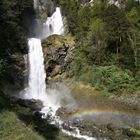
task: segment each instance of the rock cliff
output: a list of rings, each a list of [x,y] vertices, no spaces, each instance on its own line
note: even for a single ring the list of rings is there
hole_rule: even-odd
[[[43,48],[44,52],[45,63],[45,67],[47,75],[47,78],[52,78],[63,73],[69,68],[69,64],[71,63],[72,59],[73,51],[75,47],[75,45],[74,38],[69,35],[63,36],[57,35],[53,35],[49,37],[48,38],[43,40],[42,43]]]

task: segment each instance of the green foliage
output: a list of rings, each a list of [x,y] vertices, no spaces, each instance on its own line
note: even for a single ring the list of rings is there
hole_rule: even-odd
[[[0,59],[0,77],[3,77],[5,72],[5,68],[7,65],[7,63],[2,59]]]
[[[12,139],[17,140],[45,140],[43,137],[39,136],[39,134],[38,134],[32,130],[32,128],[26,126],[23,122],[19,120],[15,113],[8,111],[3,111],[2,113],[1,111],[0,118],[0,139],[3,140],[8,140]]]
[[[140,19],[140,15],[139,17],[140,12],[138,8],[134,7],[131,11],[127,13],[127,17],[130,22],[132,27],[131,30],[131,34],[129,36],[129,42],[130,42],[133,53],[134,61],[134,65],[137,70],[140,69],[140,30],[139,32],[140,28],[140,22],[139,24]]]
[[[118,41],[120,42],[126,38],[128,33],[129,33],[130,27],[129,23],[125,16],[125,13],[121,10],[115,6],[114,5],[112,6],[112,5],[110,6],[104,10],[103,17],[104,22],[106,23],[107,29],[109,33],[109,41]]]
[[[29,108],[18,105],[13,98],[12,98],[0,92],[0,140],[77,140],[77,139],[70,136],[68,136],[60,131],[58,128],[52,125],[48,124],[48,121],[44,119],[40,119],[39,117],[34,116],[32,111]]]
[[[140,137],[140,130],[139,129],[131,128],[129,131],[130,134],[135,136]]]
[[[138,72],[135,74],[136,84],[138,85],[136,85],[140,91],[140,85],[139,87],[140,83],[140,71],[136,71]]]
[[[101,90],[116,94],[121,94],[126,92],[129,93],[133,93],[138,90],[139,84],[138,86],[138,81],[134,78],[131,72],[127,70],[122,70],[114,66],[89,66],[84,63],[80,63],[76,63],[75,66],[76,68],[72,67],[73,71],[72,73],[74,73],[76,79],[84,82],[89,83],[93,86],[100,90]],[[75,69],[78,67],[76,65],[77,64],[78,64],[79,68],[78,66],[79,69]]]
[[[140,86],[138,78],[138,74],[140,70],[140,24],[140,3],[135,0],[128,0],[124,1],[119,1],[120,7],[118,7],[114,4],[110,4],[106,1],[95,1],[93,6],[91,6],[88,4],[84,6],[79,5],[77,11],[77,15],[75,11],[75,16],[77,16],[76,26],[72,28],[72,32],[75,31],[74,34],[77,40],[77,44],[76,48],[73,62],[71,64],[70,71],[70,76],[75,76],[79,80],[90,83],[100,89],[105,90],[108,92],[116,93],[127,92],[133,92],[138,91]],[[69,13],[72,11],[69,9]],[[69,17],[68,20],[72,20]],[[71,14],[67,16],[72,16]]]
[[[86,32],[90,29],[89,28],[92,18],[91,19],[92,15],[91,9],[92,11],[91,7],[87,6],[83,7],[85,8],[80,8],[78,11],[77,20],[77,24],[76,29],[74,34],[76,35],[77,39],[83,41],[87,35],[88,32]]]
[[[86,45],[90,47],[87,48],[89,48],[89,52],[88,57],[91,62],[92,65],[94,61],[94,64],[101,64],[101,63],[104,58],[105,51],[106,47],[107,43],[106,45],[106,40],[108,35],[107,34],[107,30],[106,32],[104,21],[103,23],[102,19],[98,18],[96,19],[94,19],[94,20],[90,26],[89,31],[87,36],[87,40]]]
[[[132,75],[127,71],[123,71],[113,66],[108,66],[104,67],[100,67],[96,69],[96,72],[94,80],[98,82],[96,84],[99,86],[101,86],[107,89],[108,92],[122,92],[126,89],[131,91],[135,90],[135,81]]]
[[[27,34],[28,29],[26,28],[25,27],[23,23],[23,15],[26,10],[33,7],[33,1],[31,0],[25,1],[27,0],[19,0],[21,1],[15,0],[1,0],[0,3],[0,45],[0,76],[1,82],[0,80],[0,85],[6,81],[7,79],[13,79],[17,76],[15,76],[10,72],[13,70],[17,72],[15,73],[19,73],[19,70],[15,69],[14,68],[14,66],[19,64],[17,61],[16,63],[12,56],[17,54],[21,56],[27,52],[27,46],[26,42]],[[9,83],[10,80],[8,80]]]

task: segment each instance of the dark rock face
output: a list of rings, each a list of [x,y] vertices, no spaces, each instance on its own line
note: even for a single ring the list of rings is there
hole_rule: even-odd
[[[22,14],[22,20],[24,25],[28,30],[28,32],[29,36],[33,37],[35,34],[34,28],[36,23],[35,17],[36,19],[36,15],[33,5],[33,4],[32,2],[32,6],[29,7],[24,10]]]
[[[42,10],[47,9],[47,12],[48,16],[51,16],[55,10],[55,5],[53,1],[51,0],[36,0],[37,5],[37,9],[41,11]]]
[[[59,74],[61,75],[61,74],[65,72],[72,60],[72,56],[74,48],[75,48],[73,39],[70,37],[65,36],[65,37],[57,35],[53,35],[48,38],[44,40],[43,40],[42,44],[44,52],[45,63],[45,67],[47,75],[47,77],[53,77]]]
[[[45,38],[43,34],[44,34],[43,29],[44,31],[44,25],[43,25],[46,21],[48,17],[49,17],[55,12],[56,8],[56,7],[53,1],[51,0],[35,0],[34,5],[34,9],[33,11],[26,14],[25,19],[27,20],[25,20],[27,25],[31,28],[28,29],[30,29],[30,33],[31,37],[42,38],[40,39]]]
[[[26,99],[22,99],[13,97],[11,99],[13,102],[18,104],[18,105],[30,108],[32,111],[40,111],[43,107],[43,103],[39,100],[32,99],[30,100]]]
[[[55,5],[53,1],[51,0],[40,0],[40,3],[45,7],[47,7],[48,11],[48,16],[51,16],[55,10]]]
[[[56,111],[56,115],[61,117],[62,118],[66,118],[76,112],[78,111],[75,109],[68,109],[64,107],[62,107],[60,108]]]
[[[8,93],[12,94],[12,92],[16,92],[20,91],[24,89],[25,81],[27,77],[27,71],[25,61],[24,54],[18,53],[11,55],[9,62],[8,72],[6,74],[4,78],[3,83],[1,83],[1,89],[4,93]]]

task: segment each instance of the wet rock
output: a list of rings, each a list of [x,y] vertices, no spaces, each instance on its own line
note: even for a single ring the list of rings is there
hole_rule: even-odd
[[[133,95],[121,96],[117,98],[118,102],[119,100],[121,104],[121,101],[123,104],[130,105],[127,107],[132,108],[132,110],[139,111],[140,111],[140,97],[138,93],[137,95]]]
[[[33,114],[37,119],[42,119],[42,116],[44,116],[44,114],[38,111],[34,111]]]
[[[53,0],[40,0],[40,4],[42,4],[42,6],[47,7],[48,11],[48,16],[51,16],[55,10],[55,2],[54,4]]]
[[[29,107],[31,110],[36,111],[40,111],[43,107],[43,103],[39,100],[32,99],[30,100],[19,99],[15,99],[18,104],[25,107]]]
[[[77,121],[71,120],[70,124],[72,127],[76,127],[80,130],[80,134],[85,135],[87,135],[91,137],[94,137],[98,139],[115,140],[120,140],[129,139],[130,137],[132,138],[139,137],[139,136],[135,134],[134,136],[134,132],[137,132],[133,130],[133,134],[131,129],[131,134],[129,128],[125,129],[127,128],[118,127],[111,124],[103,125],[96,124],[91,121],[87,121],[83,120]],[[137,133],[138,135],[138,130]]]
[[[53,1],[51,0],[36,0],[35,5],[34,4],[35,9],[37,9],[40,13],[45,14],[43,13],[41,12],[43,11],[45,12],[49,15],[47,16],[51,16],[55,10],[55,5]]]
[[[107,124],[107,129],[113,132],[115,129],[115,127],[111,124]]]
[[[65,121],[62,125],[63,129],[70,131],[73,131],[73,128],[71,126],[71,122],[69,121]]]
[[[56,112],[56,115],[61,117],[62,118],[66,118],[71,115],[78,110],[72,109],[68,109],[64,107],[59,108]]]

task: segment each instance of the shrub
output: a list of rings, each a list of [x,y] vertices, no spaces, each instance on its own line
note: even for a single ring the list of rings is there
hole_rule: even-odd
[[[112,93],[116,94],[120,94],[126,92],[131,92],[133,93],[136,89],[138,85],[138,84],[130,71],[126,70],[120,70],[122,69],[115,67],[117,66],[92,66],[84,65],[83,63],[83,67],[80,67],[79,69],[75,69],[75,73],[77,70],[76,79],[84,82],[89,83],[93,86],[95,86],[97,89],[106,91]],[[79,64],[80,66],[80,63]]]

